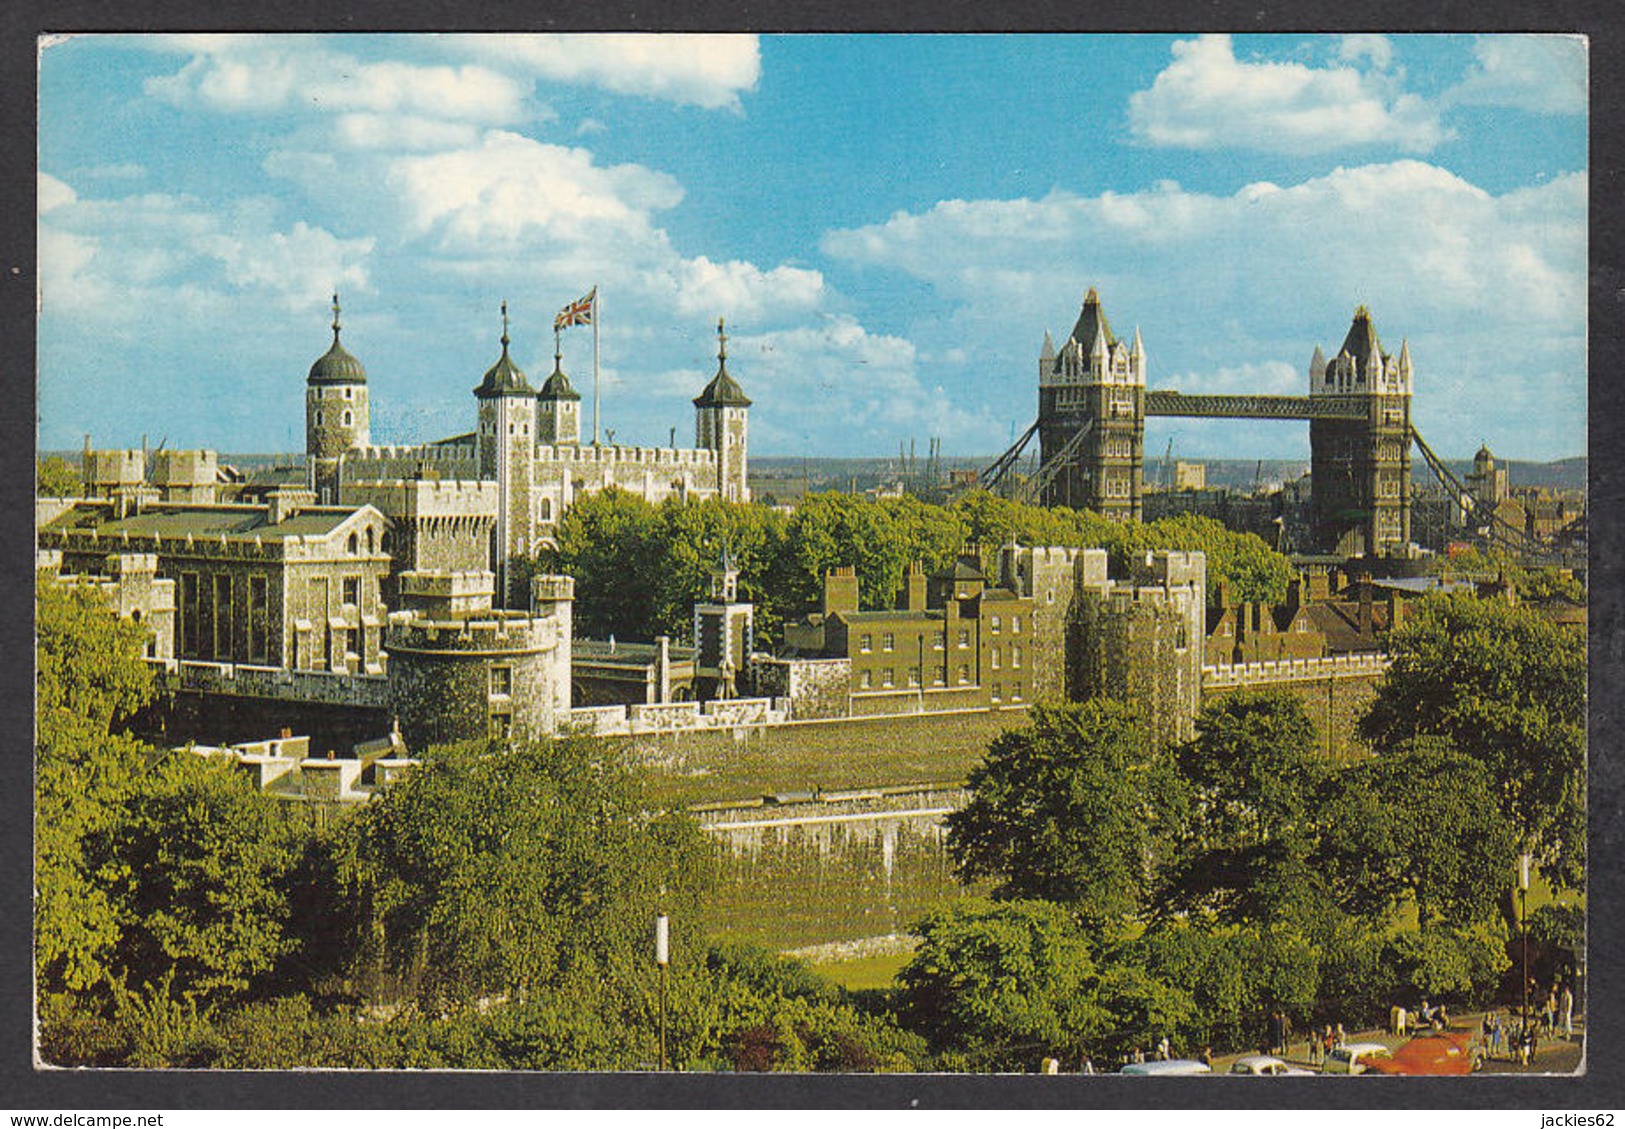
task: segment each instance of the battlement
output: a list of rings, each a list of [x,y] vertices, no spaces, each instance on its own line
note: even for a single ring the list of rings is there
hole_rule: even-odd
[[[146,456],[142,449],[85,449],[82,458],[84,478],[93,488],[105,488],[115,486],[137,485],[144,481]]]
[[[471,439],[468,443],[457,443],[414,445],[368,445],[355,448],[346,454],[347,465],[370,460],[387,461],[406,459],[420,460],[428,462],[452,462],[465,461],[474,457],[477,449]]]
[[[781,698],[748,698],[694,702],[679,702],[627,706],[621,705],[575,708],[562,715],[561,728],[596,736],[671,733],[699,730],[728,730],[743,726],[770,726],[783,724],[790,719],[790,703]]]
[[[547,603],[557,603],[574,600],[574,578],[567,575],[547,574],[540,574],[532,577],[532,594],[533,604],[538,606]]]
[[[555,649],[560,641],[557,621],[551,617],[533,617],[527,612],[493,609],[476,612],[466,617],[425,618],[410,612],[390,613],[383,649],[390,652],[465,654],[494,653],[517,655]]]
[[[557,462],[574,465],[623,464],[643,465],[664,468],[716,468],[717,452],[708,449],[657,448],[563,444],[537,446],[536,458],[539,463]]]
[[[400,518],[489,516],[494,519],[498,508],[500,493],[498,484],[494,481],[462,478],[450,479],[390,479],[346,480],[341,488],[346,502],[371,503],[384,512]]]
[[[218,453],[208,449],[184,450],[161,449],[152,454],[153,483],[159,486],[212,486],[216,482],[218,470]]]
[[[165,689],[176,691],[189,691],[310,703],[332,704],[382,709],[388,706],[388,682],[384,675],[336,671],[292,670],[278,667],[168,659],[147,659]]]
[[[1337,678],[1371,678],[1381,676],[1391,664],[1391,658],[1382,652],[1328,657],[1202,667],[1202,689],[1240,688],[1298,682],[1321,682]]]

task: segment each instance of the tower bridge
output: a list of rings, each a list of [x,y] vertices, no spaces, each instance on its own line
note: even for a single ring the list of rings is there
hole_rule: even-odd
[[[1383,351],[1368,308],[1359,305],[1339,352],[1329,360],[1317,345],[1308,367],[1308,395],[1191,395],[1175,390],[1146,388],[1147,354],[1138,328],[1129,342],[1114,336],[1095,290],[1090,288],[1073,332],[1058,350],[1047,332],[1039,360],[1038,419],[981,475],[990,490],[1007,481],[1034,437],[1039,443],[1038,468],[1022,488],[1024,499],[1047,505],[1091,509],[1113,520],[1139,520],[1142,513],[1145,420],[1147,416],[1308,421],[1310,425],[1313,539],[1316,550],[1350,555],[1404,552],[1410,541],[1411,452],[1414,443],[1446,490],[1471,512],[1477,503],[1422,440],[1410,417],[1414,370],[1406,342],[1396,356]],[[1509,543],[1515,531],[1496,527],[1493,516],[1475,513]]]

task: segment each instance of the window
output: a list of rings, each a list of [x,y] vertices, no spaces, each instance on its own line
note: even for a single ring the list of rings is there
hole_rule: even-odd
[[[359,607],[361,602],[360,596],[361,590],[361,578],[357,576],[349,576],[342,579],[342,603],[353,606]]]
[[[490,735],[494,740],[506,741],[510,738],[512,729],[512,719],[510,713],[504,712],[502,713],[492,713],[491,718]]]
[[[1021,627],[1021,619],[1019,615],[1012,615],[1010,629],[1012,634],[1020,633]]]
[[[992,669],[997,670],[1001,668],[1001,651],[999,647],[995,646],[991,649],[990,656],[990,665]]]
[[[944,664],[933,667],[933,685],[941,686],[946,684],[947,668]]]
[[[970,683],[970,668],[968,664],[960,664],[958,668],[957,677],[958,684],[963,685]]]
[[[886,652],[892,652],[895,648],[895,633],[887,631],[882,635],[882,650]]]
[[[894,685],[894,669],[889,667],[882,670],[882,685],[886,687],[890,687]]]
[[[1012,645],[1010,653],[1011,659],[1010,664],[1012,668],[1018,668],[1021,666],[1022,654],[1022,648],[1018,645]]]
[[[370,556],[375,550],[375,537],[373,528],[368,526],[365,531],[367,552]]]
[[[995,702],[1001,701],[1003,696],[1002,689],[1002,684],[998,682],[993,682],[991,689],[991,700]]]
[[[859,684],[861,689],[866,690],[871,689],[873,684],[873,672],[869,670],[862,670],[860,674]]]
[[[319,429],[323,424],[323,412],[319,407],[315,413],[315,424]]]
[[[181,574],[181,652],[183,657],[195,658],[199,656],[202,641],[201,624],[201,586],[199,574],[189,572]]]
[[[352,412],[348,409],[343,411],[342,420],[342,424],[347,427],[352,425],[353,421]]]
[[[909,667],[907,671],[908,684],[911,688],[920,686],[920,667]]]
[[[872,650],[872,634],[865,633],[860,636],[859,641],[859,649],[861,653],[870,653]]]
[[[359,547],[357,534],[353,532],[348,537],[346,543],[346,550],[349,555],[357,555]]]
[[[945,632],[938,632],[933,634],[932,639],[932,646],[934,650],[943,650],[945,645]]]
[[[213,579],[212,621],[213,629],[213,657],[219,661],[230,661],[233,656],[232,611],[232,578],[228,575],[215,575]]]
[[[509,696],[512,691],[512,672],[511,667],[504,665],[493,665],[490,670],[490,696]]]
[[[1001,630],[1001,617],[995,614],[990,617],[990,632],[997,635]]]
[[[1018,701],[1022,699],[1022,685],[1019,681],[1012,685],[1011,699]]]
[[[248,590],[248,653],[250,661],[263,662],[268,661],[269,635],[268,580],[263,576],[250,576]]]
[[[969,647],[969,633],[968,629],[961,628],[958,632],[957,637],[957,646],[962,649]]]

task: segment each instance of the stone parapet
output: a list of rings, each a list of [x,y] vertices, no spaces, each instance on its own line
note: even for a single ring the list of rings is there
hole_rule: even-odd
[[[289,669],[256,665],[177,660],[148,659],[164,689],[291,701],[386,709],[389,702],[388,680],[384,675]]]
[[[1202,686],[1204,691],[1220,688],[1234,688],[1306,681],[1321,681],[1331,678],[1371,678],[1384,674],[1392,661],[1386,653],[1364,654],[1215,666],[1203,666],[1202,671]]]

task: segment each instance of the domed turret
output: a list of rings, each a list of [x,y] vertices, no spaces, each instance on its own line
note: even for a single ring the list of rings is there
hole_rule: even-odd
[[[580,444],[579,406],[581,396],[573,388],[561,365],[561,356],[556,331],[555,367],[537,394],[537,426],[539,443],[562,444]]]
[[[306,395],[307,451],[311,469],[311,484],[323,502],[336,501],[338,485],[336,475],[337,461],[344,452],[370,445],[370,407],[365,368],[359,360],[342,347],[340,337],[341,329],[339,295],[333,294],[332,346],[308,370]]]
[[[718,496],[730,501],[749,501],[747,463],[747,416],[751,402],[726,368],[726,337],[724,323],[720,318],[717,327],[719,345],[719,367],[717,373],[693,403],[696,409],[696,434],[698,447],[716,452]]]

